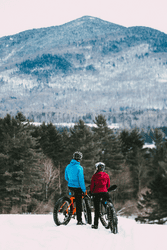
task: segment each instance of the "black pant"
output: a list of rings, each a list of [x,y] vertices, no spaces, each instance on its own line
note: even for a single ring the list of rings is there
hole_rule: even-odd
[[[74,192],[75,201],[76,203],[76,207],[77,221],[80,222],[82,221],[82,194],[83,192],[81,188],[79,188],[69,187],[70,190]]]
[[[112,200],[109,195],[109,193],[105,192],[100,192],[102,193],[97,193],[93,194],[94,198],[93,200],[94,202],[95,213],[94,220],[94,225],[98,226],[100,207],[99,206],[101,197],[104,201],[108,201],[112,202]]]

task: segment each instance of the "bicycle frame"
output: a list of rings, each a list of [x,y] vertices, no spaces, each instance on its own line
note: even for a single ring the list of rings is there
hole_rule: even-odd
[[[72,196],[70,198],[71,201],[69,205],[66,210],[67,215],[68,213],[68,211],[71,205],[72,205],[72,215],[75,215],[76,213],[76,206],[74,206],[74,202],[75,198],[76,197]],[[61,209],[64,205],[65,203],[60,207],[60,211]],[[82,195],[82,200],[84,197],[84,195]],[[87,192],[86,190],[86,194],[87,196]],[[69,195],[71,193],[70,191]]]

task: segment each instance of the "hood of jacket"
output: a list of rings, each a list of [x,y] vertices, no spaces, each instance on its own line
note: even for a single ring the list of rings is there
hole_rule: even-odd
[[[80,165],[80,162],[76,161],[78,160],[72,159],[69,165]]]

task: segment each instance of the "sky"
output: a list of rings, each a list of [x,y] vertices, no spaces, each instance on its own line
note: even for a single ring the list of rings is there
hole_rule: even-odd
[[[91,225],[77,226],[76,224],[76,220],[72,219],[67,226],[62,225],[57,227],[54,223],[52,214],[41,215],[29,214],[30,215],[23,214],[21,215],[17,214],[13,215],[0,215],[0,250],[28,250],[32,249],[39,250],[54,250],[58,249],[63,250],[94,250],[92,249],[101,250],[105,249],[110,250],[166,250],[166,245],[167,225],[159,225],[137,224],[134,219],[118,217],[118,234],[112,234],[110,230],[104,228],[100,222],[97,230],[91,229]]]
[[[107,21],[127,27],[136,26],[144,26],[153,28],[161,31],[167,34],[167,13],[166,15],[167,4],[167,0],[0,0],[0,37],[11,35],[30,29],[54,26],[63,24],[81,17],[87,15],[100,18]]]

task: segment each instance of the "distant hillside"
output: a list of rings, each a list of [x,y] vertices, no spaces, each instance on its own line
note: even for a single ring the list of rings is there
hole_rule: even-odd
[[[74,122],[81,118],[87,122],[91,122],[96,114],[102,113],[106,115],[109,123],[118,123],[122,126],[132,127],[137,125],[141,127],[156,126],[165,126],[166,122],[167,90],[167,35],[157,30],[145,27],[132,27],[128,28],[108,22],[102,20],[94,17],[86,16],[60,26],[29,30],[15,35],[0,38],[0,116],[3,117],[7,113],[14,114],[18,111],[24,112],[25,116],[37,122],[47,121],[58,122]]]

